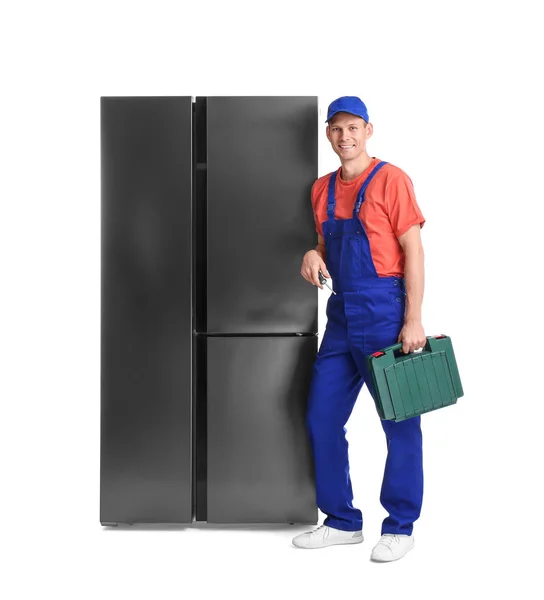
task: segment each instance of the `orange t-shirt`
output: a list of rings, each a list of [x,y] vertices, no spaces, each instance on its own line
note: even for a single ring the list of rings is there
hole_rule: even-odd
[[[425,220],[416,200],[412,181],[404,171],[391,163],[387,163],[375,175],[365,191],[365,199],[361,206],[359,214],[369,241],[371,255],[378,275],[383,277],[388,276],[404,276],[405,255],[397,238],[416,223],[423,227]],[[347,182],[341,179],[341,166],[337,172],[335,187],[336,206],[334,215],[336,219],[347,219],[352,217],[357,194],[366,178],[381,159],[374,157],[367,169],[356,178]],[[327,204],[328,186],[331,172],[313,182],[311,197],[317,233],[323,235],[322,223],[327,220]]]

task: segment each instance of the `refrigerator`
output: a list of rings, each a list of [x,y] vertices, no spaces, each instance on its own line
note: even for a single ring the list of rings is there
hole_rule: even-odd
[[[313,461],[305,424],[310,382],[318,345],[317,318],[318,290],[299,274],[304,254],[317,243],[310,193],[318,171],[318,100],[316,96],[170,97],[100,97],[101,243],[101,276],[100,523],[106,527],[126,523],[317,523]]]

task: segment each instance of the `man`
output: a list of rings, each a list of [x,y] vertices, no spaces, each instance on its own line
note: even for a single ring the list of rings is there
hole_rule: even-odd
[[[345,426],[364,382],[374,397],[375,393],[365,357],[386,346],[401,342],[405,353],[424,347],[426,342],[421,316],[424,281],[424,256],[419,232],[425,221],[416,201],[411,180],[403,170],[366,153],[366,144],[373,132],[365,104],[359,98],[345,96],[333,101],[328,108],[326,135],[342,164],[338,170],[318,179],[312,187],[312,201],[319,245],[304,255],[301,274],[306,280],[322,289],[318,274],[320,269],[326,278],[331,278],[334,291],[327,303],[327,326],[314,364],[306,422],[315,465],[317,506],[327,515],[322,526],[293,538],[293,545],[304,548],[318,548],[338,544],[352,544],[363,542],[361,511],[353,506]],[[382,420],[388,451],[380,499],[388,514],[382,524],[382,537],[373,549],[370,559],[378,561],[398,560],[414,546],[413,524],[420,514],[423,492],[421,416],[399,422]]]

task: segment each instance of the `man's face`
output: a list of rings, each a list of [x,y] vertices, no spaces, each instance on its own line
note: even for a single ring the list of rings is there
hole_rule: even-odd
[[[341,112],[334,115],[328,125],[326,131],[327,137],[331,143],[333,149],[343,161],[352,160],[358,158],[362,153],[366,151],[366,141],[372,134],[372,124],[368,123],[365,128],[365,122],[362,118],[349,113]]]

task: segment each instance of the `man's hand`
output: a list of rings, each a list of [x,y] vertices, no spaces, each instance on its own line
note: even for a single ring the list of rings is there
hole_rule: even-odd
[[[323,289],[323,287],[319,280],[318,272],[320,269],[325,277],[330,278],[330,276],[327,270],[325,263],[318,252],[314,249],[307,252],[304,256],[301,268],[301,275],[309,282],[317,286],[321,289]]]
[[[412,352],[420,348],[425,347],[427,341],[421,321],[416,319],[407,318],[401,331],[398,338],[398,342],[402,342],[402,352],[407,353]]]

